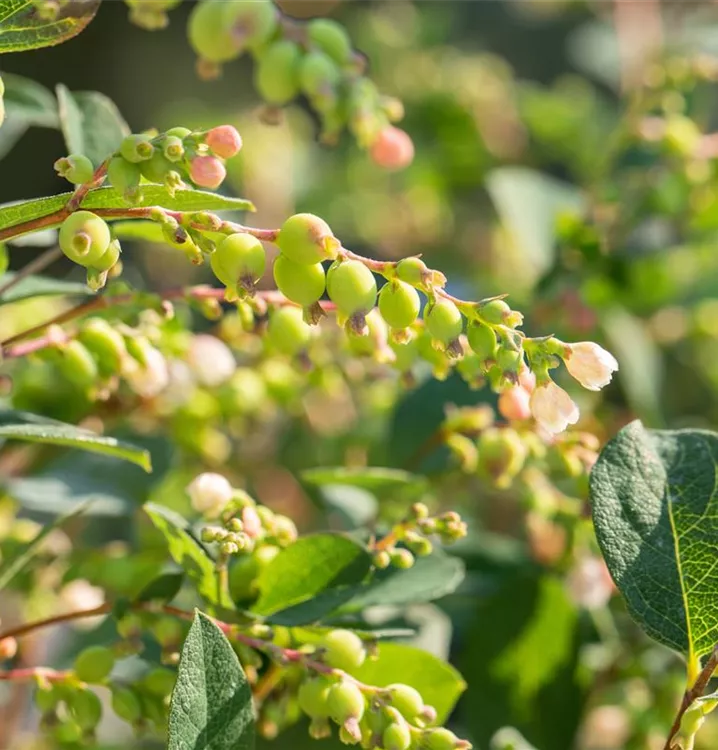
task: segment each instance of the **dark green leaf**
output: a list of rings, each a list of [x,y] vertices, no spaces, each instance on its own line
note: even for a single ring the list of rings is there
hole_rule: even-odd
[[[88,157],[95,167],[99,166],[105,159],[118,149],[124,137],[130,133],[130,129],[117,108],[109,98],[98,92],[71,92],[61,84],[56,88],[59,107],[60,122],[66,145],[69,154],[82,154]]]
[[[154,601],[169,602],[177,595],[181,588],[184,580],[184,573],[180,570],[173,570],[162,573],[143,588],[137,597],[137,601],[141,602]]]
[[[144,506],[145,511],[155,526],[166,539],[171,557],[187,574],[195,583],[200,594],[208,603],[232,609],[233,604],[226,589],[222,584],[214,563],[203,546],[189,530],[189,525],[184,518],[164,507],[150,503]]]
[[[224,634],[208,617],[198,611],[186,639],[181,656],[176,684],[171,697],[168,734],[168,750],[251,750],[254,746],[254,717],[251,690],[236,654]]]
[[[371,566],[371,557],[363,547],[347,537],[339,534],[316,534],[303,537],[279,553],[260,574],[256,582],[260,595],[253,609],[257,614],[268,615],[312,598],[325,590],[358,583],[365,577]]]
[[[0,568],[0,591],[7,587],[14,577],[23,571],[34,557],[41,549],[43,540],[54,530],[60,528],[77,516],[83,513],[88,505],[80,505],[70,513],[60,516],[51,523],[44,526],[38,534],[28,543],[24,546],[19,554],[5,561]]]
[[[0,438],[71,447],[93,452],[101,453],[135,463],[150,473],[151,467],[150,454],[145,450],[131,444],[119,441],[115,438],[98,435],[89,431],[78,428],[72,425],[58,424],[39,425],[35,424],[17,424],[0,426]]]
[[[92,20],[99,6],[100,0],[75,0],[61,5],[55,20],[43,20],[39,14],[36,5],[30,0],[0,0],[0,53],[25,51],[55,45],[68,40],[80,33]]]
[[[0,294],[0,304],[5,304],[35,297],[44,296],[69,295],[80,296],[93,296],[87,286],[83,283],[38,276],[30,276],[23,279],[5,292]],[[1,285],[10,282],[16,275],[11,272],[3,275]]]
[[[697,430],[646,430],[637,420],[624,428],[603,450],[591,476],[591,500],[597,537],[608,566],[634,618],[656,640],[683,653],[692,665],[703,655],[710,652],[718,639],[718,614],[714,606],[718,587],[716,552],[718,548],[718,493],[716,486],[718,455],[718,434]]]
[[[366,684],[383,687],[393,683],[402,683],[410,685],[420,692],[425,702],[436,709],[439,723],[443,723],[452,711],[459,697],[466,687],[464,680],[456,669],[430,653],[409,645],[398,643],[385,642],[379,644],[377,658],[365,661],[363,665],[351,674]]]

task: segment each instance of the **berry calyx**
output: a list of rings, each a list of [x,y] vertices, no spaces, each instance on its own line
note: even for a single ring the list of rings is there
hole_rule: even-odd
[[[396,329],[402,329],[412,325],[418,316],[420,308],[420,299],[416,290],[412,286],[402,281],[394,280],[384,285],[379,293],[378,304],[382,316],[389,326]]]
[[[285,306],[275,309],[270,315],[268,327],[268,339],[277,350],[286,355],[293,356],[305,349],[311,338],[312,334],[311,328],[304,320],[302,310],[296,307]]]
[[[307,714],[310,718],[327,718],[330,714],[328,702],[328,696],[333,684],[323,677],[315,677],[304,681],[299,688],[297,696],[299,705],[302,711]]]
[[[386,689],[389,693],[389,701],[392,706],[397,709],[404,718],[410,721],[414,720],[420,713],[424,707],[424,702],[420,693],[415,689],[408,685],[400,683],[388,685]]]
[[[346,671],[350,671],[362,665],[366,656],[366,651],[362,639],[351,631],[343,629],[336,629],[326,634],[318,645],[323,651],[322,657],[324,662],[332,667]]]
[[[124,138],[120,146],[120,154],[123,158],[132,163],[137,163],[145,161],[149,159],[153,156],[155,150],[150,137],[144,134],[133,134]]]
[[[142,173],[138,164],[130,162],[120,156],[117,156],[112,158],[108,165],[107,172],[107,177],[110,183],[118,192],[122,193],[125,198],[129,202],[136,202],[139,197],[140,193],[139,187]]]
[[[112,651],[106,647],[98,646],[92,646],[79,653],[74,662],[74,669],[77,676],[81,681],[93,684],[101,683],[110,675],[115,663],[115,657]]]
[[[335,259],[340,244],[334,236],[330,227],[324,220],[312,214],[306,213],[300,213],[289,217],[282,225],[276,241],[283,255],[296,263],[311,265],[329,259]]]
[[[185,152],[182,140],[176,136],[165,136],[162,141],[162,153],[167,160],[173,162],[179,162],[184,156]]]
[[[295,98],[299,92],[299,68],[302,56],[301,50],[297,44],[289,40],[281,40],[271,44],[267,49],[263,50],[255,71],[255,87],[265,101],[276,106],[283,106]]]
[[[355,260],[349,260],[334,263],[327,274],[327,290],[330,297],[340,311],[347,316],[351,316],[357,313],[367,313],[373,308],[376,301],[377,293],[376,281],[372,272],[360,262]]]
[[[85,156],[81,154],[72,154],[59,159],[54,164],[54,168],[58,175],[66,179],[73,184],[81,184],[90,181],[94,173],[94,169],[91,161]]]
[[[360,720],[364,714],[365,706],[365,699],[359,687],[353,682],[344,680],[335,684],[330,690],[327,699],[329,714],[334,721],[338,724],[343,724],[351,719]]]
[[[205,143],[214,155],[224,159],[230,158],[236,155],[241,149],[243,144],[242,139],[238,131],[232,125],[221,125],[213,128],[209,130],[205,138]]]
[[[226,176],[226,170],[224,164],[217,158],[213,156],[198,156],[191,161],[189,170],[190,178],[195,185],[211,189],[215,189],[221,185]]]
[[[379,166],[387,170],[396,171],[403,169],[410,165],[414,158],[415,151],[412,139],[404,130],[393,126],[388,126],[380,131],[371,145],[369,151],[371,159]]]
[[[101,218],[88,211],[76,211],[67,218],[60,227],[58,242],[64,254],[73,261],[85,267],[90,266],[102,256],[109,246],[111,239],[109,227]]]
[[[444,345],[449,345],[452,341],[456,340],[461,333],[463,328],[463,319],[461,313],[457,307],[452,301],[441,298],[431,305],[425,318],[427,327],[430,333],[433,337]]]
[[[210,263],[213,271],[219,280],[229,289],[236,290],[238,286],[247,291],[251,291],[264,273],[266,262],[266,255],[263,245],[258,239],[247,233],[235,233],[224,238],[210,257]]]
[[[348,33],[342,25],[330,19],[318,18],[309,22],[307,29],[310,40],[338,64],[344,65],[350,61],[353,52],[351,43]]]
[[[320,299],[325,289],[325,273],[321,263],[311,264],[299,264],[280,254],[276,259],[273,270],[274,278],[278,288],[288,299],[304,307],[309,307]]]

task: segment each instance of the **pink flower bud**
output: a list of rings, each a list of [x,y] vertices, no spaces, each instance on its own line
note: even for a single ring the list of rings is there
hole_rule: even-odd
[[[186,488],[193,508],[207,518],[217,518],[231,499],[233,494],[233,488],[225,477],[216,473],[206,472],[197,476]]]
[[[237,369],[236,361],[231,351],[224,342],[214,336],[206,334],[200,334],[193,337],[187,355],[187,361],[192,373],[200,384],[209,387],[216,387],[227,381]]]
[[[18,645],[16,639],[12,637],[8,637],[0,640],[0,662],[14,658],[17,652]]]
[[[190,163],[190,178],[195,185],[206,188],[215,189],[220,186],[226,176],[226,170],[223,163],[217,158],[213,156],[198,156]]]
[[[404,131],[391,125],[380,132],[370,147],[370,156],[377,165],[389,170],[400,170],[408,166],[414,159],[414,146],[411,137]]]
[[[578,342],[580,343],[566,345],[566,352],[564,356],[564,362],[570,374],[585,388],[589,390],[598,391],[611,381],[613,372],[618,370],[618,364],[615,358],[607,351],[594,342]]]
[[[579,419],[579,409],[566,392],[549,379],[547,382],[539,384],[531,395],[530,400],[530,406],[531,412],[540,426],[547,431],[554,434],[564,431],[569,424],[575,424]]]
[[[524,420],[529,419],[531,415],[531,411],[529,403],[530,399],[530,393],[524,388],[519,386],[509,388],[501,393],[498,400],[498,407],[499,411],[504,418],[510,421]]]
[[[211,151],[217,156],[226,159],[233,157],[241,150],[243,144],[241,136],[233,126],[229,125],[223,125],[211,129],[206,135],[205,142]]]
[[[610,599],[615,589],[614,585],[604,561],[594,555],[580,559],[569,575],[567,581],[568,590],[571,597],[576,604],[587,609],[595,609],[605,606]]]
[[[248,506],[242,510],[241,518],[244,531],[250,538],[257,538],[263,529],[261,520],[254,507]]]

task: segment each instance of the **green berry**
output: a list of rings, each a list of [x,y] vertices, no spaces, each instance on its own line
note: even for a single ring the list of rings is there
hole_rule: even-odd
[[[255,69],[255,86],[261,97],[270,104],[277,106],[283,106],[295,98],[299,93],[299,71],[302,55],[300,48],[296,43],[288,40],[281,40],[271,44],[267,49],[263,51]]]
[[[100,318],[91,318],[84,323],[79,333],[79,341],[86,346],[97,362],[100,372],[104,375],[109,375],[118,372],[127,353],[124,337],[105,320]]]
[[[113,239],[106,250],[99,259],[93,262],[92,267],[94,270],[101,271],[108,271],[114,267],[118,261],[121,253],[121,245],[117,239]]]
[[[79,653],[74,662],[74,669],[78,679],[91,684],[103,682],[110,675],[115,663],[115,657],[112,651],[106,647],[98,646],[92,646]]]
[[[472,350],[479,356],[482,361],[495,359],[497,344],[496,336],[492,328],[477,321],[473,321],[468,324],[466,333],[469,344]]]
[[[327,290],[330,297],[340,311],[348,316],[361,312],[365,313],[372,309],[376,301],[377,293],[376,281],[372,272],[359,261],[350,260],[341,262],[335,262],[330,269],[327,276]]]
[[[145,675],[143,679],[143,684],[147,691],[159,697],[165,697],[171,694],[176,681],[176,673],[168,669],[162,668],[155,668]]]
[[[132,134],[124,138],[120,146],[120,155],[126,160],[132,163],[137,163],[145,161],[151,158],[154,154],[155,150],[150,137],[144,134]]]
[[[437,340],[446,345],[453,341],[461,334],[463,327],[463,319],[461,313],[455,304],[449,300],[441,298],[429,307],[428,313],[425,318],[428,331]]]
[[[60,159],[55,162],[54,167],[60,176],[75,184],[81,184],[90,181],[94,173],[94,169],[91,161],[85,156],[81,154],[72,154]]]
[[[420,693],[412,687],[405,684],[397,683],[389,685],[386,689],[390,692],[389,702],[392,706],[397,709],[402,716],[409,721],[413,721],[417,717],[424,707],[424,702]]]
[[[248,290],[252,289],[265,272],[266,255],[263,245],[258,239],[247,233],[235,233],[224,238],[210,257],[210,263],[213,271],[219,280],[229,288],[234,290],[238,285]]]
[[[165,134],[167,136],[173,136],[179,138],[183,140],[193,132],[188,128],[180,126],[177,126],[166,131]]]
[[[288,299],[304,307],[309,307],[320,299],[325,289],[325,273],[321,263],[309,265],[296,263],[280,254],[275,261],[273,272],[274,278],[278,288]]]
[[[345,65],[352,57],[352,46],[348,33],[342,25],[330,19],[318,18],[309,22],[308,27],[309,39],[338,64]]]
[[[270,39],[277,28],[278,16],[276,8],[270,0],[253,0],[249,2],[225,2],[224,25],[241,46],[256,49],[260,47]]]
[[[327,718],[330,714],[328,703],[328,696],[333,684],[323,677],[319,676],[305,680],[300,687],[297,695],[299,706],[303,712],[307,714],[310,718]]]
[[[322,51],[313,51],[306,55],[302,60],[299,74],[301,90],[310,97],[324,97],[331,96],[342,75],[333,59]]]
[[[275,309],[270,315],[268,327],[268,337],[273,346],[281,353],[292,356],[305,349],[310,340],[312,333],[310,326],[304,321],[302,309],[294,307],[287,306]]]
[[[142,707],[139,699],[137,695],[133,690],[124,687],[112,686],[112,706],[113,710],[118,717],[129,723],[134,724],[142,717]]]
[[[411,734],[409,728],[405,722],[390,724],[384,731],[382,735],[382,746],[384,750],[407,750],[411,744]]]
[[[497,353],[496,360],[499,370],[504,373],[517,373],[523,360],[523,353],[520,349],[516,349],[504,346],[499,348]]]
[[[300,213],[289,217],[282,226],[276,241],[284,256],[296,263],[312,265],[327,259],[333,259],[336,255],[339,244],[335,238],[329,225],[320,218],[312,214]]]
[[[453,750],[457,747],[458,739],[450,730],[443,728],[437,728],[429,731],[424,734],[422,744],[422,750],[449,750]]]
[[[177,170],[177,165],[167,159],[161,151],[157,150],[148,160],[144,161],[140,164],[141,175],[151,182],[161,184],[165,182],[169,174]]]
[[[195,5],[189,18],[187,31],[190,44],[199,57],[209,62],[220,63],[230,60],[238,56],[241,50],[241,43],[232,33],[231,27],[227,24],[226,20],[229,4],[224,0],[204,0]]]
[[[402,329],[412,325],[418,316],[420,309],[420,299],[418,293],[413,287],[401,281],[393,281],[384,285],[379,293],[378,304],[382,316],[389,326],[396,329]]]
[[[53,729],[53,737],[60,745],[73,745],[82,739],[83,731],[81,727],[74,721],[64,721],[60,724],[56,725]]]
[[[413,286],[418,286],[422,284],[429,275],[430,271],[424,262],[419,257],[410,257],[399,261],[396,267],[397,278]]]
[[[400,569],[408,569],[414,566],[415,560],[414,556],[408,549],[400,548],[394,550],[391,554],[391,564]]]
[[[99,374],[98,366],[92,354],[84,344],[75,339],[66,343],[60,351],[60,357],[58,361],[58,366],[67,379],[79,387],[84,388],[92,385],[97,381]]]
[[[359,667],[365,660],[366,652],[363,642],[359,636],[349,630],[337,629],[326,634],[318,645],[323,651],[323,659],[325,663],[332,667],[346,671],[350,671]]]
[[[527,448],[518,433],[510,428],[487,428],[481,434],[477,443],[479,459],[479,469],[480,473],[492,479],[499,488],[507,488],[523,467],[528,453]]]
[[[104,254],[110,244],[111,238],[109,227],[101,218],[88,211],[77,211],[68,216],[60,227],[58,240],[63,253],[71,260],[85,267],[90,266]]]
[[[327,699],[329,714],[334,721],[338,724],[344,724],[347,720],[352,719],[361,720],[365,709],[365,699],[360,689],[354,682],[346,680],[336,683],[330,690]]]
[[[504,301],[500,299],[495,299],[483,304],[479,306],[479,311],[482,318],[485,322],[491,325],[495,325],[504,324],[507,318],[512,313],[510,306]]]
[[[42,686],[38,687],[34,694],[34,702],[41,714],[49,714],[55,710],[62,697],[56,686],[50,684],[46,687]]]
[[[87,689],[79,689],[72,692],[66,702],[71,716],[83,730],[87,731],[95,728],[99,723],[102,717],[102,703],[98,696],[91,690]]]
[[[118,192],[122,193],[126,200],[133,202],[139,197],[139,187],[141,179],[141,172],[140,167],[136,164],[128,161],[121,156],[117,156],[112,158],[108,165],[107,176],[110,183]]]

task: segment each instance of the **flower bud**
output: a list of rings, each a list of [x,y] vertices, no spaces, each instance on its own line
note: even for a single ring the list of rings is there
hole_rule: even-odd
[[[162,153],[165,159],[171,162],[178,162],[184,157],[185,152],[182,140],[175,136],[168,136],[166,135],[162,142]]]
[[[193,508],[207,518],[217,518],[232,498],[233,488],[225,477],[215,473],[204,473],[199,475],[188,485],[187,489]]]
[[[387,170],[396,171],[406,168],[414,160],[414,145],[410,136],[402,129],[392,126],[388,126],[380,131],[371,145],[369,153],[375,164]]]
[[[238,367],[233,353],[225,343],[216,337],[208,334],[198,334],[193,336],[187,354],[187,362],[194,377],[201,385],[212,388],[216,387],[229,380]]]
[[[530,393],[524,388],[519,385],[508,388],[499,395],[498,404],[498,409],[501,415],[506,419],[510,421],[522,421],[530,418],[531,414],[530,405]]]
[[[217,158],[213,156],[197,156],[191,161],[189,170],[190,178],[195,185],[206,188],[215,189],[221,185],[226,176],[226,170],[224,164]]]
[[[149,136],[144,134],[133,134],[125,137],[120,146],[120,155],[127,161],[133,163],[139,163],[150,159],[153,155],[155,151],[154,147]]]
[[[221,125],[213,128],[209,130],[205,138],[205,143],[214,155],[224,159],[228,159],[236,155],[241,149],[243,144],[242,139],[236,128],[230,125]]]

